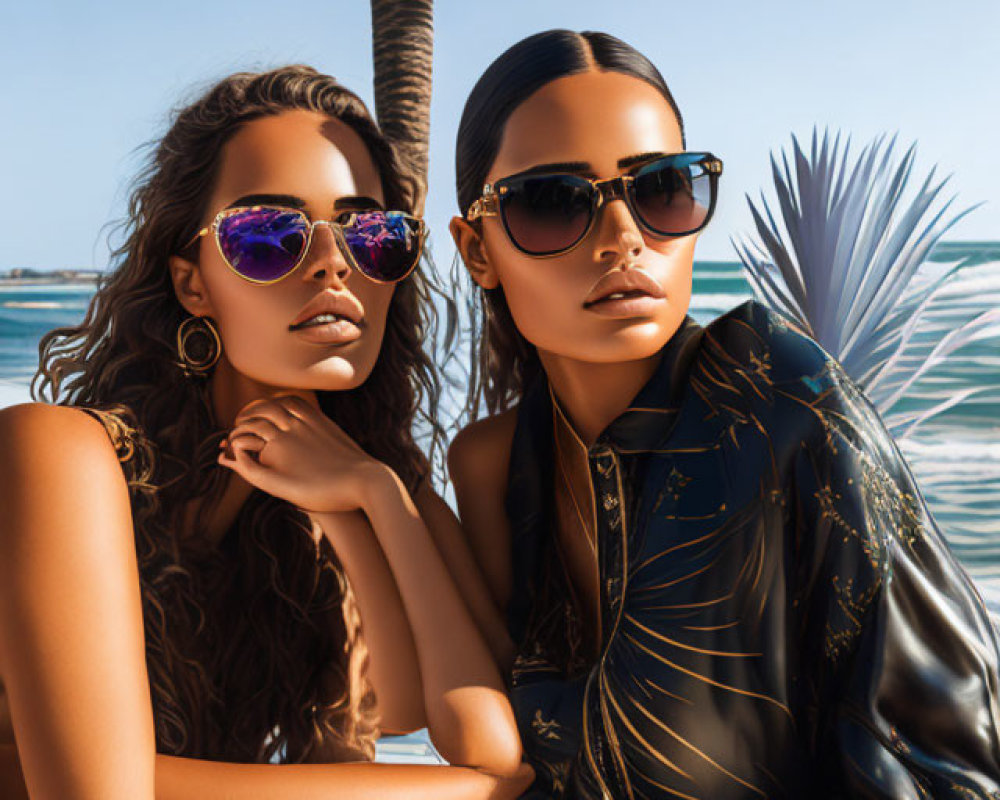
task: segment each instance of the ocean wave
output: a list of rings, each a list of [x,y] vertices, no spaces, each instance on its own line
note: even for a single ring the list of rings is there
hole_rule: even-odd
[[[696,265],[693,271],[693,276],[695,280],[705,279],[708,280],[733,280],[739,278],[743,278],[743,268],[738,266],[731,270],[701,270]]]
[[[54,309],[85,310],[88,304],[82,303],[65,303],[53,301],[47,301],[33,300],[31,301],[7,301],[0,303],[0,307],[4,308],[19,309],[43,310]]]
[[[936,298],[963,297],[970,292],[981,293],[1000,292],[1000,275],[996,274],[996,263],[981,266],[974,271],[970,270],[964,273],[960,271],[954,277],[941,287]]]
[[[91,283],[43,284],[38,283],[30,284],[0,284],[0,296],[9,294],[42,293],[50,295],[69,294],[76,294],[90,296],[95,292],[95,285]]]
[[[691,297],[690,307],[695,310],[716,310],[727,311],[751,298],[750,295],[742,294],[721,294],[717,293],[707,294],[694,292]]]
[[[994,461],[1000,464],[1000,438],[975,440],[954,436],[946,440],[934,441],[906,439],[899,445],[905,454],[913,459],[930,463],[976,461],[987,462]]]

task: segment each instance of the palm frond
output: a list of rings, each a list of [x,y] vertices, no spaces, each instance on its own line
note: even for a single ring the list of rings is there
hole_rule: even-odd
[[[895,437],[902,440],[928,420],[980,391],[975,387],[924,408],[895,408],[921,379],[971,341],[1000,324],[1000,311],[986,311],[952,328],[932,330],[926,315],[965,263],[957,262],[933,276],[928,259],[943,235],[975,207],[953,212],[954,198],[943,198],[949,178],[937,178],[933,168],[913,193],[908,192],[913,176],[916,147],[913,143],[898,157],[897,136],[880,135],[863,147],[856,157],[850,157],[851,140],[814,129],[807,149],[793,135],[791,150],[770,157],[777,213],[762,192],[759,204],[746,197],[758,238],[733,242],[751,286],[760,301],[792,317],[839,361],[879,409]]]

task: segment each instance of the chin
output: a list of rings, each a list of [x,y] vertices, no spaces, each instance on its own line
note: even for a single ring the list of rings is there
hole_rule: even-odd
[[[340,357],[331,357],[317,363],[290,370],[286,369],[270,375],[253,375],[249,376],[259,383],[281,389],[320,391],[346,391],[356,388],[366,381],[372,370],[373,364],[355,364],[350,360]]]
[[[561,343],[563,347],[546,348],[554,352],[575,360],[594,363],[615,363],[639,360],[651,357],[661,350],[679,326],[666,325],[659,322],[648,321],[623,327],[610,334],[592,335],[582,333],[568,342],[565,338]]]
[[[303,376],[307,388],[319,391],[346,391],[354,389],[363,384],[371,374],[374,364],[357,364],[342,358],[334,357],[308,368]]]
[[[642,342],[624,343],[617,346],[607,345],[592,351],[589,358],[581,359],[597,363],[621,363],[646,359],[655,355],[662,347],[666,340],[659,343]]]

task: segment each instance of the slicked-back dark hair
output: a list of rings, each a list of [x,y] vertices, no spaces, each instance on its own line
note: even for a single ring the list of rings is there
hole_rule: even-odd
[[[684,133],[682,116],[663,77],[647,57],[620,39],[605,33],[556,29],[538,33],[517,42],[493,61],[474,86],[462,113],[456,144],[456,187],[460,212],[464,215],[481,193],[485,179],[496,158],[507,121],[518,106],[539,89],[556,79],[590,70],[619,72],[642,80],[658,90],[676,115],[683,139]],[[477,415],[483,399],[488,413],[496,413],[512,406],[540,367],[535,349],[518,331],[511,316],[502,287],[489,290],[478,289],[473,313],[475,336],[467,410],[473,418]]]

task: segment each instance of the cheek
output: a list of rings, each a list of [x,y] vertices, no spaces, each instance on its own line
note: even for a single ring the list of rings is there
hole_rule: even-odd
[[[676,241],[673,247],[663,254],[667,264],[661,280],[668,297],[672,299],[675,307],[682,304],[686,313],[690,302],[692,287],[694,254],[698,236],[696,234]]]
[[[351,379],[348,386],[316,385],[311,388],[354,388],[367,380],[379,358],[383,348],[386,328],[396,287],[390,284],[376,284],[359,275],[352,275],[346,286],[360,302],[364,310],[365,324],[361,340],[349,350],[342,351],[337,359],[308,365],[306,371],[310,375],[331,370],[338,375],[341,368],[349,362]]]
[[[588,288],[586,284],[587,270],[585,266],[575,270],[571,253],[554,259],[533,259],[513,249],[490,254],[491,263],[496,265],[497,276],[516,326],[524,337],[537,346],[545,348],[550,347],[552,338],[573,325],[575,313]]]
[[[281,312],[276,286],[258,286],[241,279],[223,267],[205,276],[215,318],[226,338],[231,339],[234,346],[242,336],[252,335],[255,327],[260,337],[269,326],[266,321],[275,320]]]
[[[566,315],[572,311],[568,306],[570,294],[566,285],[538,273],[528,275],[519,275],[512,278],[502,279],[500,284],[503,288],[512,315],[519,328],[530,340],[532,331],[542,332],[563,327]]]
[[[239,285],[228,281],[221,281],[212,290],[212,303],[226,354],[233,363],[251,363],[275,349],[285,337],[287,329],[297,310],[292,303],[282,303],[276,286],[257,286],[241,281]]]
[[[351,293],[359,300],[364,309],[367,338],[375,338],[380,342],[384,333],[391,303],[396,289],[394,284],[377,284],[358,274],[352,274],[346,284]]]

